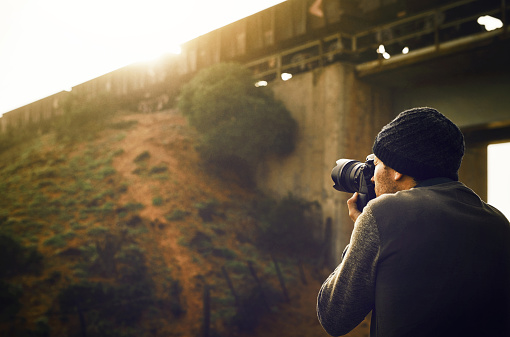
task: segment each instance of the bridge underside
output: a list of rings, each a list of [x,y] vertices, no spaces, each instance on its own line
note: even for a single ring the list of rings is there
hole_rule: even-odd
[[[387,60],[382,59],[357,65],[356,70],[359,78],[376,83],[399,88],[424,85],[441,81],[447,81],[451,78],[475,76],[483,74],[487,76],[510,72],[510,48],[509,41],[510,35],[499,32],[487,32],[450,42],[413,51],[406,55],[398,55]]]

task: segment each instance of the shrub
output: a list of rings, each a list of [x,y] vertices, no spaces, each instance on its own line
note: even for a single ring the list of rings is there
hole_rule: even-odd
[[[107,167],[109,166],[102,168],[98,173],[98,178],[101,179],[105,178],[116,173],[116,170],[112,167]]]
[[[249,272],[247,264],[237,260],[227,260],[225,263],[225,267],[228,271],[229,272],[234,272],[232,273],[243,275],[248,273]]]
[[[228,248],[214,248],[212,251],[212,255],[219,257],[220,257],[231,260],[237,258],[237,254],[232,250]]]
[[[139,203],[130,202],[126,204],[122,207],[128,211],[133,211],[133,212],[144,209],[145,207],[143,204]]]
[[[176,209],[172,211],[172,213],[165,215],[165,218],[169,221],[176,221],[184,219],[188,214],[189,216],[189,212],[180,209]]]
[[[161,164],[153,167],[149,170],[149,174],[154,174],[163,173],[168,171],[168,167],[164,164]]]
[[[21,245],[18,241],[7,235],[1,233],[0,238],[0,278],[5,278],[21,274],[30,273],[37,274],[41,271],[43,256],[34,248],[27,248]]]
[[[152,204],[155,206],[161,206],[163,203],[163,198],[161,196],[157,196],[152,199]]]
[[[195,204],[195,206],[198,210],[199,214],[203,221],[208,222],[212,221],[214,215],[218,215],[216,210],[218,206],[218,202],[213,199],[211,199],[204,203],[199,203]]]
[[[135,156],[134,162],[137,163],[144,161],[150,158],[150,153],[147,151],[145,151],[141,153],[136,157]]]
[[[94,236],[102,236],[109,232],[109,229],[105,227],[101,226],[97,226],[99,227],[94,227],[89,229],[87,232],[89,235]]]
[[[62,248],[66,246],[67,245],[67,241],[66,240],[62,234],[58,234],[54,236],[46,240],[45,240],[43,244],[46,246],[52,246],[58,248]]]
[[[293,150],[297,124],[283,104],[275,99],[271,91],[267,88],[255,88],[253,79],[248,69],[238,64],[226,63],[219,63],[199,72],[189,83],[184,86],[179,101],[179,108],[189,121],[203,136],[199,148],[205,161],[224,167],[228,164],[247,169],[269,154],[285,155]]]
[[[317,219],[314,213],[318,211],[318,204],[294,197],[290,193],[288,196],[278,201],[270,198],[263,199],[256,202],[252,205],[252,214],[258,221],[260,230],[258,236],[258,244],[271,252],[285,254],[296,257],[305,257],[316,252],[317,248],[317,244],[314,239],[313,231],[316,226]]]
[[[171,279],[165,284],[165,293],[169,295],[169,298],[164,301],[165,304],[169,306],[172,313],[175,317],[179,317],[185,313],[185,309],[184,309],[180,299],[181,294],[183,289],[179,281]]]
[[[260,287],[252,286],[246,286],[240,290],[238,295],[240,304],[240,308],[233,317],[229,320],[229,324],[235,327],[240,331],[245,332],[250,332],[254,330],[263,316],[271,313],[271,308],[280,300],[280,296],[274,288],[266,284],[265,284]]]
[[[78,310],[87,310],[87,329],[92,331],[92,335],[111,335],[104,331],[109,330],[117,324],[118,330],[122,327],[135,327],[143,312],[152,300],[153,287],[149,284],[143,283],[112,285],[107,283],[95,282],[84,282],[71,285],[60,292],[58,296],[58,302],[62,311],[68,313],[78,313]],[[97,329],[103,331],[93,331]]]
[[[70,223],[70,227],[74,230],[79,230],[87,228],[87,226],[81,223],[79,223],[74,221]]]
[[[0,322],[10,322],[16,315],[22,306],[19,300],[22,295],[22,291],[21,286],[16,286],[6,282],[0,279],[0,299],[2,303],[0,307]]]
[[[197,231],[197,232],[190,241],[189,243],[189,247],[197,251],[202,254],[206,255],[210,253],[213,249],[213,247],[212,240],[210,236],[200,231]]]
[[[82,326],[90,336],[137,336],[142,334],[134,332],[143,313],[149,312],[155,303],[154,290],[154,284],[149,275],[144,252],[141,248],[124,235],[107,234],[98,242],[81,247],[80,251],[83,257],[83,264],[75,275],[80,276],[100,275],[104,278],[100,281],[84,281],[70,285],[59,292],[57,301],[61,311],[70,315],[77,315],[80,310],[87,315],[86,326]],[[133,330],[133,334],[123,334]]]

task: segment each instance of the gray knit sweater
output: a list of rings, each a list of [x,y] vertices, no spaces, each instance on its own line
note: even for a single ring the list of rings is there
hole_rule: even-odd
[[[366,207],[357,220],[351,236],[350,244],[344,250],[342,262],[327,279],[319,292],[317,310],[319,321],[326,331],[333,336],[337,336],[346,334],[360,324],[373,308],[375,299],[374,295],[377,263],[379,251],[379,236],[377,226],[370,207]]]

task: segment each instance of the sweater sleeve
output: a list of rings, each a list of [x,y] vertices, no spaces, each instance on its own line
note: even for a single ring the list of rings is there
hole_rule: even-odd
[[[374,306],[375,283],[376,269],[379,252],[380,239],[375,219],[368,206],[356,221],[349,245],[344,253],[342,262],[326,280],[323,284],[318,295],[317,304],[317,315],[322,326],[330,335],[335,336],[345,335],[362,322]]]

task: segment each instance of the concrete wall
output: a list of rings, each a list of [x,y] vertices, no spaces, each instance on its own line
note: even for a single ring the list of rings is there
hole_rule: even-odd
[[[322,205],[324,224],[329,221],[332,225],[331,231],[332,245],[330,263],[337,263],[345,246],[349,241],[353,225],[348,215],[346,203],[351,194],[334,190],[330,173],[337,159],[346,158],[364,161],[366,156],[371,153],[371,148],[375,136],[383,126],[392,119],[391,96],[388,90],[366,84],[356,80],[352,66],[339,63],[298,75],[288,81],[270,83],[276,97],[283,101],[299,124],[297,146],[294,152],[286,158],[272,159],[259,168],[260,187],[279,196],[286,196],[289,192],[310,201],[317,201]],[[318,232],[324,239],[325,224]]]
[[[350,65],[338,63],[296,76],[287,82],[274,82],[270,84],[277,98],[283,101],[299,124],[299,132],[296,150],[289,157],[269,160],[258,171],[261,188],[282,197],[290,192],[311,201],[319,201],[323,211],[323,227],[319,231],[324,238],[325,225],[328,221],[333,225],[329,234],[333,238],[330,263],[337,263],[344,248],[350,238],[352,223],[348,216],[346,202],[350,195],[333,189],[330,173],[338,158],[347,158],[363,161],[371,149],[374,138],[381,128],[401,111],[418,106],[432,106],[442,112],[462,128],[489,122],[510,120],[509,105],[510,81],[502,76],[468,76],[455,80],[443,80],[433,85],[393,89],[357,79]],[[460,180],[473,189],[482,199],[487,200],[487,143],[474,144],[470,143],[467,148],[459,174]]]
[[[467,74],[463,77],[438,79],[437,83],[415,87],[399,89],[395,93],[395,108],[402,110],[417,106],[431,106],[442,112],[461,128],[469,126],[499,121],[510,121],[510,79],[507,71],[496,74]]]

